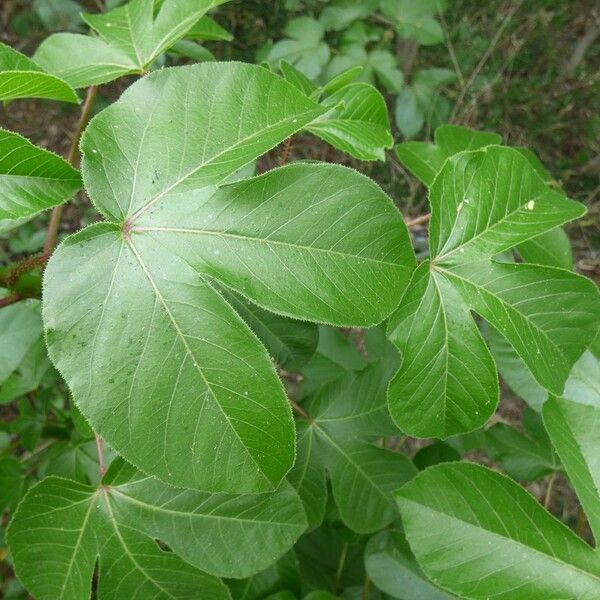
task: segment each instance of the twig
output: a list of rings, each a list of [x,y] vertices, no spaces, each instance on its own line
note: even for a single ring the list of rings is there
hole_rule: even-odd
[[[423,224],[427,222],[431,219],[431,213],[429,213],[406,221],[406,225],[409,229],[410,228]]]
[[[0,308],[6,307],[17,302],[18,302],[24,298],[25,297],[18,293],[14,293],[2,298],[0,298]]]
[[[97,434],[95,434],[95,438],[99,464],[99,469],[100,479],[102,479],[106,471],[104,460],[103,447],[103,439]]]
[[[581,537],[583,537],[587,520],[586,514],[581,507],[578,513],[576,528],[576,533]]]
[[[458,62],[454,48],[451,40],[449,31],[446,20],[444,16],[443,11],[440,11],[439,16],[443,31],[446,44],[450,58],[462,89],[465,87],[465,81],[464,76]]]
[[[546,510],[548,510],[550,503],[553,489],[557,474],[557,471],[553,471],[549,479],[544,500],[543,505]]]
[[[573,77],[579,65],[595,41],[600,35],[600,19],[596,13],[592,12],[593,21],[588,28],[577,44],[570,58],[566,64],[564,69],[563,76],[568,77]]]
[[[365,575],[365,579],[364,584],[362,595],[362,600],[367,600],[369,599],[370,587],[370,579],[368,575]]]
[[[347,553],[349,545],[348,542],[344,542],[340,556],[338,567],[336,571],[335,582],[336,592],[340,591],[341,585],[341,579],[343,571],[345,564]]]
[[[506,16],[498,29],[486,51],[473,71],[460,93],[455,104],[451,117],[449,121],[453,123],[455,119],[467,93],[475,81],[499,42],[506,28],[521,5],[524,0],[519,0],[511,9]]]
[[[281,166],[285,165],[289,162],[290,156],[294,140],[292,135],[284,141],[283,146],[283,150],[281,159],[280,164]]]
[[[93,107],[97,94],[97,86],[90,86],[87,91],[86,99],[83,105],[79,121],[73,137],[67,160],[72,166],[76,166],[77,161],[79,141],[86,125],[90,118]],[[54,249],[63,212],[64,205],[59,205],[53,209],[44,247],[43,253],[48,259]]]
[[[289,400],[293,410],[304,418],[310,421],[310,417],[308,413],[295,401],[291,399]]]

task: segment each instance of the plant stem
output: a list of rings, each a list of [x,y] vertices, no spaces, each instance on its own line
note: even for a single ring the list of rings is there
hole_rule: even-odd
[[[0,308],[3,308],[20,301],[20,300],[24,298],[20,293],[14,293],[2,298],[0,298]]]
[[[97,86],[90,86],[87,91],[86,98],[82,108],[81,114],[72,141],[67,160],[71,165],[75,167],[77,163],[78,151],[79,142],[84,129],[90,118],[93,107],[97,94]],[[62,216],[64,205],[59,205],[53,209],[43,252],[46,257],[49,258],[54,249]]]
[[[364,588],[363,586],[362,600],[367,600],[369,599],[370,587],[370,579],[368,575],[365,575]]]
[[[295,401],[291,399],[289,399],[291,405],[293,410],[304,418],[310,421],[310,417],[308,413]]]
[[[431,219],[431,213],[429,213],[418,217],[411,220],[406,221],[406,226],[409,228],[426,223],[427,222]]]
[[[102,479],[106,471],[104,460],[103,449],[103,439],[97,434],[95,434],[95,438],[98,456],[99,465],[99,469],[100,479]]]
[[[280,163],[281,167],[285,165],[289,162],[290,156],[294,141],[293,136],[288,137],[283,144],[283,150],[282,157]]]
[[[543,504],[544,508],[548,510],[555,481],[557,475],[557,471],[553,471],[549,479]]]
[[[336,592],[340,591],[341,585],[341,579],[346,559],[348,548],[348,543],[344,542],[340,556],[338,567],[336,573],[335,582]]]
[[[581,537],[583,537],[587,521],[587,518],[585,513],[581,507],[578,513],[576,528],[576,533]]]

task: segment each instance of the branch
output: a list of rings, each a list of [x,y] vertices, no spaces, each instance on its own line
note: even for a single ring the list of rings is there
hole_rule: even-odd
[[[3,308],[15,303],[23,299],[25,297],[18,293],[14,293],[2,298],[0,298],[0,308]]]
[[[77,163],[78,149],[79,142],[84,129],[90,118],[97,93],[97,86],[90,86],[87,91],[86,99],[83,105],[79,121],[73,137],[67,160],[71,165],[75,167]],[[55,207],[53,210],[43,251],[48,260],[54,249],[63,212],[64,204]]]
[[[409,229],[427,222],[431,219],[431,213],[426,214],[413,219],[409,220],[406,221],[406,225]]]

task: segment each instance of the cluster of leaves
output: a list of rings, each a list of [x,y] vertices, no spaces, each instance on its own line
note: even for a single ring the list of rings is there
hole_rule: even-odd
[[[600,534],[600,474],[597,468],[600,294],[592,282],[573,273],[564,224],[583,215],[583,206],[566,198],[530,151],[502,146],[499,136],[452,126],[439,128],[434,143],[406,142],[395,148],[400,161],[430,189],[429,256],[417,261],[407,228],[390,198],[369,178],[339,165],[300,161],[254,176],[255,160],[303,130],[360,159],[383,158],[392,141],[384,98],[351,67],[318,86],[296,65],[283,61],[280,77],[264,66],[215,62],[158,70],[144,76],[90,122],[81,139],[81,170],[14,133],[0,132],[0,221],[15,228],[44,210],[64,204],[83,186],[101,219],[62,241],[43,272],[43,298],[14,303],[0,310],[0,403],[18,413],[1,426],[0,509],[12,515],[6,535],[12,569],[35,600],[136,597],[274,600],[351,598],[592,598],[600,595],[600,561],[595,551],[549,513],[515,481],[488,468],[458,461],[465,452],[479,448],[518,481],[533,481],[561,471],[571,480],[595,536]],[[0,48],[0,86],[4,100],[30,97],[77,102],[76,89],[151,70],[178,43],[217,26],[204,14],[215,2],[134,0],[105,14],[83,16],[97,35],[55,34],[43,42],[32,61],[7,47]],[[498,370],[528,405],[521,430],[499,423],[484,429],[498,402]],[[39,273],[20,267],[1,274],[10,294],[39,289]],[[355,3],[335,2],[320,17],[338,25]],[[401,450],[405,436],[438,439],[411,457]],[[436,20],[417,21],[430,35]]]
[[[284,33],[286,38],[263,47],[258,56],[277,68],[282,60],[292,64],[310,80],[322,83],[352,68],[359,68],[358,80],[377,85],[394,99],[396,125],[405,138],[416,137],[427,121],[433,128],[447,121],[451,111],[450,101],[440,93],[443,87],[456,81],[456,72],[441,68],[429,68],[413,70],[412,65],[418,45],[429,46],[444,42],[444,32],[438,18],[447,8],[446,0],[341,0],[334,0],[319,11],[319,18],[302,15],[294,18],[287,23]],[[403,64],[396,48],[402,43],[406,45],[408,51]]]

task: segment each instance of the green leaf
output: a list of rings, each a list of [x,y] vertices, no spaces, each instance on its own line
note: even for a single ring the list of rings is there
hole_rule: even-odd
[[[337,0],[322,10],[320,21],[326,30],[342,31],[348,27],[355,21],[365,18],[370,17],[377,8],[380,0]]]
[[[233,39],[233,35],[227,31],[211,18],[207,16],[202,16],[187,32],[185,36],[187,38],[199,41],[230,41]]]
[[[327,67],[326,74],[326,79],[330,80],[337,77],[346,72],[360,67],[361,71],[358,80],[374,85],[377,79],[389,92],[398,93],[402,89],[404,81],[402,71],[398,70],[397,58],[387,50],[374,50],[368,53],[362,44],[352,43],[342,47],[338,55],[333,58]]]
[[[391,148],[393,144],[385,100],[374,86],[362,83],[354,83],[346,86],[331,95],[322,102],[323,106],[330,107],[335,110],[324,119],[309,125],[308,130],[337,148],[360,160],[385,160],[385,149]]]
[[[323,38],[325,32],[321,23],[311,17],[303,16],[291,20],[286,24],[285,33],[289,38],[275,43],[269,52],[267,59],[271,65],[276,66],[283,60],[293,65],[310,80],[316,80],[329,60],[330,50]]]
[[[409,0],[381,0],[381,11],[393,21],[400,36],[404,38],[412,38],[422,45],[433,45],[443,42],[444,36],[442,28],[436,20],[435,15],[443,12],[447,6],[445,0],[420,0],[416,2]]]
[[[68,201],[81,187],[81,178],[78,172],[60,157],[53,153],[33,145],[26,139],[20,135],[0,128],[0,220],[9,219],[14,220],[28,217]]]
[[[38,301],[17,303],[3,308],[0,312],[0,383],[4,383],[9,376],[20,364],[32,347],[40,337],[42,333],[42,327]]]
[[[301,460],[292,473],[292,479],[309,507],[307,511],[312,525],[316,525],[322,518],[322,508],[317,501],[317,493],[322,493],[322,485],[318,476],[308,471],[308,467],[326,469],[330,477],[333,496],[343,522],[351,529],[360,533],[370,533],[387,525],[395,518],[396,514],[391,494],[417,472],[406,456],[367,443],[386,433],[394,434],[395,430],[390,420],[385,401],[385,392],[389,376],[385,363],[375,363],[358,373],[352,373],[326,386],[311,398],[306,407],[309,417],[308,425],[300,425],[299,439],[302,446]]]
[[[499,463],[506,472],[513,478],[522,481],[535,481],[560,468],[554,452],[551,446],[530,438],[509,425],[502,423],[497,423],[485,432],[485,450],[492,459]]]
[[[340,73],[327,82],[323,87],[324,94],[333,94],[350,84],[359,76],[363,69],[361,65],[352,67]]]
[[[227,291],[221,290],[227,300],[250,327],[267,349],[270,355],[280,367],[288,371],[297,371],[308,362],[316,350],[319,338],[318,327],[314,324],[296,320],[267,311],[246,300],[241,296]]]
[[[477,150],[489,145],[499,145],[502,140],[500,135],[490,132],[481,132],[458,126],[450,125],[442,125],[435,130],[435,143],[409,141],[398,145],[395,149],[399,159],[407,168],[427,186],[431,185],[436,175],[442,168],[446,159],[460,152],[470,150]]]
[[[421,567],[432,581],[462,597],[477,599],[497,598],[539,600],[551,598],[592,598],[600,595],[600,564],[594,551],[562,523],[546,512],[534,497],[508,478],[481,466],[464,463],[451,463],[428,468],[398,492],[398,500],[409,543]]]
[[[399,159],[407,168],[427,186],[431,185],[437,173],[441,170],[446,159],[462,151],[479,149],[491,145],[501,145],[501,136],[491,132],[481,132],[454,125],[442,125],[435,130],[435,143],[409,141],[398,145],[395,149]],[[572,253],[569,238],[562,228],[555,228],[520,244],[516,248],[525,262],[550,266],[572,269]],[[534,169],[547,184],[551,183],[552,179],[535,154],[524,148],[516,148],[528,161]]]
[[[123,53],[142,70],[144,69],[171,46],[185,35],[214,4],[212,0],[165,0],[161,5],[158,13],[154,16],[154,0],[132,0],[125,5],[103,14],[84,14],[83,18],[90,27],[96,31],[105,42]]]
[[[154,15],[154,0],[132,0],[125,5],[102,14],[83,14],[86,23],[99,34],[99,38],[67,33],[53,35],[46,39],[37,50],[34,57],[46,70],[62,78],[75,88],[105,83],[130,73],[142,73],[162,54],[187,34],[213,4],[213,0],[164,0],[158,13]]]
[[[538,383],[533,375],[507,340],[495,328],[489,328],[487,339],[494,360],[503,379],[513,392],[525,401],[531,407],[535,410],[540,411],[548,396],[548,392]]]
[[[308,363],[303,367],[302,372],[304,376],[302,387],[305,396],[315,392],[329,383],[343,376],[349,371],[355,371],[363,369],[368,364],[350,338],[334,328],[322,326],[319,329],[319,340],[316,352]]]
[[[402,220],[387,196],[373,182],[353,171],[335,165],[295,164],[251,179],[223,185],[233,173],[308,124],[324,111],[289,84],[261,67],[232,63],[206,63],[154,73],[134,84],[123,97],[93,120],[81,141],[85,186],[96,207],[112,222],[93,225],[65,241],[54,254],[45,272],[44,317],[50,356],[65,377],[82,412],[113,449],[140,468],[172,484],[213,491],[252,492],[273,490],[294,462],[294,433],[290,408],[266,351],[214,284],[226,285],[266,309],[291,317],[354,326],[379,322],[392,310],[412,269],[414,258]]]
[[[0,458],[0,516],[6,510],[12,510],[19,502],[25,490],[25,465],[20,462],[15,456],[8,455]]]
[[[321,525],[325,515],[328,495],[325,472],[322,467],[314,428],[301,420],[297,425],[297,451],[295,464],[288,476],[288,480],[295,488],[303,503],[308,523],[308,532]]]
[[[74,88],[80,88],[103,84],[128,74],[141,72],[139,66],[127,56],[124,52],[101,39],[80,34],[66,33],[57,33],[46,38],[35,52],[34,59],[48,71],[63,79]]]
[[[295,87],[307,96],[311,96],[318,88],[300,71],[295,67],[283,59],[279,65],[283,77]]]
[[[544,424],[562,461],[587,517],[595,539],[600,539],[600,468],[598,464],[598,445],[600,441],[597,424],[600,417],[600,402],[586,403],[552,397],[544,404],[543,411]]]
[[[120,498],[111,490],[101,491],[69,480],[49,477],[30,490],[13,517],[8,532],[8,540],[18,576],[28,590],[39,600],[61,598],[77,600],[91,597],[91,583],[97,555],[99,558],[101,575],[98,587],[98,598],[103,599],[153,595],[157,598],[190,598],[199,587],[208,599],[228,599],[227,589],[218,579],[200,572],[173,554],[160,549],[153,539],[122,520],[114,511]]]
[[[227,590],[218,579],[199,570],[222,576],[243,577],[261,569],[288,550],[306,526],[301,504],[290,486],[286,485],[273,494],[257,496],[240,496],[216,495],[175,489],[138,473],[123,461],[116,461],[106,475],[102,486],[95,488],[65,479],[49,477],[30,490],[14,515],[8,531],[8,540],[17,573],[30,592],[37,598],[89,598],[96,556],[100,564],[99,598],[148,597],[190,599],[201,589],[203,598],[229,598]],[[162,551],[154,539],[162,540],[173,552]]]
[[[215,61],[216,59],[212,52],[198,43],[188,40],[181,40],[174,43],[168,52],[173,55],[191,59],[197,62],[211,61]]]
[[[559,267],[570,271],[573,267],[573,256],[570,239],[565,231],[561,228],[556,228],[519,245],[517,249],[524,262],[543,265]]]
[[[227,582],[233,598],[233,600],[261,600],[283,589],[292,590],[299,594],[301,586],[300,575],[297,560],[294,552],[290,551],[275,563],[266,569],[246,579],[231,580]]]
[[[365,564],[369,578],[383,592],[401,600],[447,600],[453,597],[431,584],[423,573],[416,561],[403,534],[398,531],[391,530],[378,533],[370,539],[365,551]]]
[[[413,462],[418,469],[421,470],[433,465],[445,462],[451,462],[460,460],[461,457],[459,452],[451,446],[443,442],[437,441],[418,450],[413,459]]]
[[[0,43],[0,101],[8,101],[21,98],[37,98],[74,103],[79,103],[79,98],[69,84],[55,76],[45,72],[37,63],[7,45]]]
[[[470,314],[475,312],[485,319],[507,339],[540,384],[554,393],[561,393],[572,366],[591,342],[597,326],[600,298],[592,282],[565,270],[534,265],[495,262],[494,256],[584,213],[584,207],[546,186],[529,163],[518,151],[498,146],[489,146],[481,150],[461,153],[446,160],[430,189],[432,215],[429,237],[432,262],[422,264],[413,275],[413,280],[396,313],[390,318],[388,332],[404,358],[400,370],[390,385],[390,410],[398,426],[407,433],[422,437],[445,437],[479,428],[493,412],[498,398],[497,378],[493,360]]]

